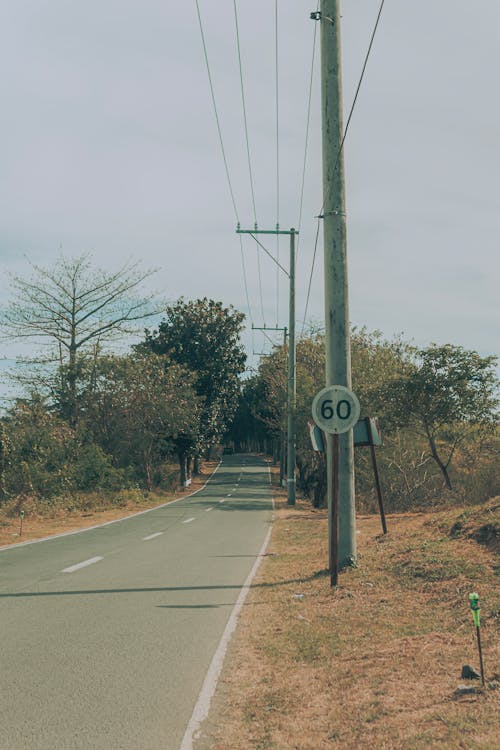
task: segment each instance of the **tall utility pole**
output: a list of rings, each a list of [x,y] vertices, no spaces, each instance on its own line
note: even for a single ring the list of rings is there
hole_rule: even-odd
[[[289,339],[288,375],[287,394],[287,499],[288,505],[295,505],[296,499],[296,479],[295,475],[296,457],[296,380],[295,329],[295,236],[299,232],[293,228],[289,230],[280,230],[278,224],[275,230],[260,230],[256,227],[252,230],[243,230],[238,223],[236,232],[240,234],[249,234],[283,272],[289,279],[289,329],[288,333]],[[290,254],[289,271],[285,269],[259,241],[255,235],[290,235]]]
[[[280,453],[280,486],[285,486],[284,475],[286,463],[287,445],[286,431],[283,418],[279,421],[281,422]],[[282,331],[284,336],[283,346],[286,351],[287,339],[287,327],[267,327],[266,325],[259,327],[252,324],[252,330],[264,331],[265,336],[267,331],[275,332]],[[259,356],[269,356],[261,352]]]
[[[296,457],[296,364],[295,341],[295,229],[290,229],[290,266],[289,275],[290,279],[289,292],[289,347],[288,370],[287,405],[287,499],[288,505],[295,505],[296,499],[296,477],[295,473]]]
[[[351,366],[346,243],[346,226],[343,147],[343,121],[340,17],[339,0],[321,0],[319,13],[312,15],[321,23],[322,117],[323,164],[323,191],[325,306],[326,346],[326,386],[339,385],[351,388]],[[352,564],[356,558],[355,513],[354,494],[354,454],[352,429],[340,436],[339,485],[339,538],[338,559],[340,567]],[[327,466],[328,484],[328,502],[330,522],[332,510],[333,464],[332,436],[328,434]]]

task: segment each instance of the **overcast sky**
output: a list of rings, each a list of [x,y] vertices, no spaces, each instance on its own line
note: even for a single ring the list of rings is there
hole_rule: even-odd
[[[130,258],[161,269],[150,285],[169,300],[206,296],[230,303],[248,314],[240,251],[210,95],[195,1],[149,0],[0,0],[0,164],[0,256],[4,271],[29,275],[28,261],[50,267],[61,251],[71,257],[92,250],[96,265],[113,269]],[[460,344],[485,354],[498,353],[500,116],[498,50],[500,46],[500,5],[497,0],[387,0],[345,146],[351,319],[354,324],[382,330],[388,337],[399,331],[423,346],[433,341]],[[276,214],[275,0],[237,0],[239,26],[258,223],[262,229],[275,227]],[[280,227],[298,227],[310,68],[315,24],[309,17],[316,0],[278,1]],[[241,225],[252,226],[254,218],[249,185],[232,0],[199,0],[222,132]],[[316,55],[297,275],[297,320],[301,331],[318,214],[322,206],[319,59]],[[376,0],[345,0],[342,19],[345,111],[350,107],[380,3]],[[261,254],[262,300],[261,306],[255,246],[248,237],[243,244],[253,324],[287,325],[287,281],[283,274],[278,287],[273,263]],[[322,246],[321,235],[307,318],[323,321]],[[244,336],[249,352],[269,346],[260,334]],[[279,246],[280,260],[287,263],[288,246],[285,238]],[[0,282],[3,301],[9,296],[6,274]],[[17,347],[1,346],[0,355],[14,356]]]

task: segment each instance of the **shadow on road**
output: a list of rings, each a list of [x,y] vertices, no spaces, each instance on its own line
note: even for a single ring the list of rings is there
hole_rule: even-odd
[[[241,584],[230,585],[223,584],[219,585],[195,586],[175,586],[132,588],[110,589],[55,591],[41,592],[22,592],[0,593],[0,599],[7,598],[23,598],[51,596],[73,596],[138,593],[176,592],[187,591],[226,590],[241,590],[244,586]],[[327,568],[314,573],[308,577],[291,579],[279,581],[250,584],[249,589],[257,589],[274,588],[291,584],[298,584],[326,576],[330,573]]]

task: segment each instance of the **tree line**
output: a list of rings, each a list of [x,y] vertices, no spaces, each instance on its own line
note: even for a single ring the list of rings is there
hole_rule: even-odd
[[[131,263],[112,273],[93,268],[89,254],[72,260],[61,258],[54,268],[33,267],[32,278],[13,278],[14,297],[2,316],[3,331],[11,338],[28,338],[44,346],[39,357],[30,361],[16,377],[25,393],[7,411],[0,421],[0,500],[20,494],[49,498],[75,491],[113,490],[138,484],[147,488],[172,485],[172,459],[177,460],[181,485],[197,467],[197,461],[222,440],[231,423],[238,401],[245,356],[239,337],[245,316],[233,308],[207,298],[190,301],[181,298],[168,306],[138,294],[143,281],[152,274]],[[110,347],[132,333],[137,323],[158,320],[157,328],[145,329],[141,341],[122,354],[113,353]]]
[[[353,389],[360,401],[363,416],[379,417],[384,444],[378,451],[380,470],[385,497],[390,509],[406,509],[429,505],[451,497],[467,500],[477,500],[500,494],[498,419],[498,383],[495,372],[496,357],[484,356],[459,346],[433,344],[424,348],[417,347],[399,337],[387,341],[381,333],[362,328],[352,330],[351,343]],[[288,352],[286,346],[277,346],[269,357],[263,358],[257,372],[245,385],[233,431],[236,448],[267,447],[273,451],[277,461],[283,459],[282,445],[285,438],[287,385],[286,367]],[[297,346],[297,468],[299,486],[317,507],[326,503],[326,478],[325,455],[312,450],[308,424],[312,421],[311,405],[314,395],[324,387],[325,357],[324,334],[314,332],[299,339]],[[377,505],[369,452],[362,448],[355,448],[355,465],[357,507],[373,511]]]
[[[52,269],[33,265],[31,278],[12,277],[13,297],[0,319],[5,338],[36,341],[42,349],[15,377],[22,392],[0,419],[0,503],[13,498],[33,497],[49,504],[77,493],[115,491],[125,487],[165,488],[184,483],[213,446],[228,442],[238,450],[267,451],[283,465],[286,424],[287,346],[276,346],[250,378],[242,379],[246,359],[240,338],[245,316],[230,306],[207,298],[166,304],[141,293],[142,284],[153,274],[130,262],[113,273],[94,268],[89,254],[72,259],[61,258]],[[498,383],[495,373],[496,360],[451,344],[419,348],[399,337],[389,340],[364,328],[351,331],[353,386],[362,406],[362,416],[378,416],[385,444],[379,451],[380,472],[388,509],[410,509],[451,497],[473,500],[500,494],[498,470]],[[297,468],[299,489],[318,507],[326,501],[325,455],[312,450],[308,429],[312,398],[324,386],[325,350],[323,333],[311,331],[297,342]],[[369,455],[361,448],[355,452],[357,505],[364,510],[374,510],[376,501]],[[141,339],[122,354],[115,348],[141,325]]]

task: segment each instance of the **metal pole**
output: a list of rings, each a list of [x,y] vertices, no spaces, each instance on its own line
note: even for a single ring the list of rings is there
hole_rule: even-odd
[[[483,687],[485,686],[485,681],[484,670],[482,650],[480,632],[480,627],[477,625],[476,630],[477,642],[480,661],[480,669],[481,679]]]
[[[351,388],[351,370],[346,247],[346,225],[343,151],[341,147],[343,132],[339,0],[321,0],[321,39],[323,167],[323,191],[325,302],[326,352],[326,385],[341,385]],[[354,499],[354,453],[352,430],[340,435],[339,498],[339,567],[351,564],[356,560],[355,514]],[[332,502],[332,453],[328,450],[327,461],[329,506]]]
[[[296,481],[295,472],[296,454],[295,421],[296,399],[296,383],[295,324],[295,229],[291,228],[290,233],[290,258],[289,279],[290,283],[289,300],[289,330],[288,334],[289,340],[288,380],[287,399],[288,431],[287,438],[287,505],[295,505],[296,499]]]
[[[329,545],[329,559],[330,577],[331,587],[337,586],[338,580],[339,556],[338,558],[339,540],[339,519],[338,510],[339,488],[339,472],[340,436],[336,434],[330,435],[331,449],[332,473],[331,477],[332,483],[331,489],[332,501],[329,507],[329,526],[330,530]]]
[[[289,230],[281,230],[277,224],[275,230],[260,230],[256,227],[252,230],[241,229],[239,222],[235,231],[239,234],[249,234],[275,263],[289,278],[290,283],[289,312],[289,351],[287,397],[287,487],[288,505],[295,505],[296,497],[295,463],[296,455],[295,417],[296,403],[295,348],[295,236],[299,232],[293,228]],[[288,271],[278,262],[258,239],[255,235],[282,235],[290,235],[290,267]]]
[[[280,471],[280,486],[285,487],[286,456],[287,452],[287,442],[286,431],[287,429],[285,417],[283,416],[282,420],[281,435],[281,448]],[[288,328],[284,327],[284,340],[283,344],[285,353],[286,353],[287,341],[287,329]]]
[[[370,446],[372,465],[373,468],[378,500],[379,511],[383,532],[384,534],[388,534],[385,514],[381,487],[377,464],[375,448],[372,443]]]

